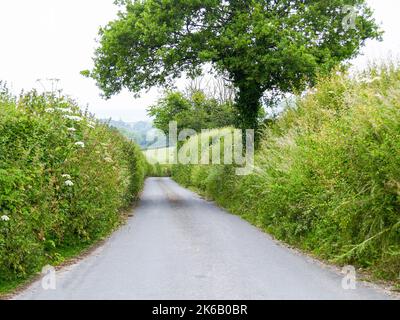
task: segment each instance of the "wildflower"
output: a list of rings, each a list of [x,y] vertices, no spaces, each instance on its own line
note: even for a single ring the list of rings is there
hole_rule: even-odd
[[[10,220],[10,218],[6,215],[2,215],[4,216],[1,216],[0,220],[1,218],[1,220],[6,222]]]
[[[61,112],[72,113],[73,112],[72,109],[68,108],[56,108],[57,110]]]
[[[63,174],[62,177],[66,179],[71,180],[71,176],[68,174]]]
[[[77,116],[65,115],[64,114],[64,118],[75,121],[82,121],[82,118]]]
[[[77,146],[81,146],[79,147],[85,148],[85,146],[84,142],[76,142],[75,145]]]
[[[69,130],[67,131],[72,132],[76,132],[76,129],[72,127],[67,129]]]
[[[48,108],[44,110],[46,111],[45,112],[49,113],[53,113],[56,111],[52,108]]]
[[[65,180],[65,185],[69,187],[75,186],[74,185],[74,184],[71,180],[67,180],[66,182]]]

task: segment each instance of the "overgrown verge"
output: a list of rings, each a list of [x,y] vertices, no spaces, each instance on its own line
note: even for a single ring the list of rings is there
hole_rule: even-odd
[[[173,178],[181,184],[199,190],[233,213],[240,215],[269,232],[277,238],[323,258],[341,264],[350,264],[367,269],[377,277],[398,282],[400,270],[400,70],[396,64],[372,69],[355,78],[339,73],[333,75],[328,79],[322,79],[316,89],[297,101],[296,106],[288,109],[276,122],[265,129],[260,150],[256,153],[256,167],[253,174],[243,177],[237,177],[233,166],[175,166],[172,171]]]
[[[40,95],[35,92],[24,94],[17,100],[2,85],[0,91],[0,293],[6,291],[38,271],[46,264],[57,264],[61,262],[73,252],[77,252],[109,234],[121,221],[121,212],[129,207],[137,198],[142,188],[145,176],[146,164],[144,157],[138,146],[124,138],[118,131],[98,122],[88,112],[82,112],[76,103],[67,97],[57,97],[53,95]]]

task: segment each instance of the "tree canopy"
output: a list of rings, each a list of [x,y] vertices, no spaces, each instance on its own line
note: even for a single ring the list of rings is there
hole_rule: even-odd
[[[181,0],[144,0],[138,1],[118,0],[121,9],[118,18],[100,30],[100,44],[95,53],[93,70],[87,74],[94,78],[107,98],[126,88],[135,93],[156,86],[163,86],[183,75],[196,76],[200,74],[204,64],[210,63],[215,71],[232,82],[237,91],[236,105],[243,127],[256,128],[261,96],[267,91],[284,93],[302,90],[313,84],[319,74],[328,72],[342,62],[357,55],[368,38],[379,38],[380,33],[365,0]],[[355,16],[348,17],[353,9]],[[346,21],[353,22],[349,27]]]
[[[166,93],[164,97],[160,99],[156,105],[150,107],[148,111],[149,115],[154,117],[154,123],[155,127],[161,130],[167,135],[169,131],[169,122],[176,121],[178,126],[178,130],[188,129],[192,129],[199,133],[204,129],[209,129],[220,128],[234,125],[236,120],[235,115],[235,110],[232,103],[228,102],[220,102],[213,98],[207,97],[204,92],[200,91],[191,92],[189,96],[177,91],[171,91]]]

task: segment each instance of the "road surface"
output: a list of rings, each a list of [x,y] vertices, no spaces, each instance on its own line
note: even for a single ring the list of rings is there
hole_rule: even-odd
[[[120,299],[162,300],[169,299],[187,300],[192,299],[249,299],[385,299],[390,298],[383,291],[358,283],[356,290],[343,290],[342,285],[343,275],[275,242],[267,235],[236,216],[227,213],[213,204],[203,200],[195,194],[179,186],[169,178],[152,178],[147,180],[141,201],[126,225],[118,231],[100,248],[86,258],[74,265],[57,272],[56,290],[44,290],[40,280],[14,298],[19,299],[105,299],[109,300]]]

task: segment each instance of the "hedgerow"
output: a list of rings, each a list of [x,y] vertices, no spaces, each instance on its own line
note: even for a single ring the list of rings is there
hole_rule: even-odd
[[[18,279],[22,279],[39,270],[45,264],[62,260],[62,249],[90,244],[110,233],[121,221],[121,212],[128,207],[136,200],[143,185],[146,167],[145,160],[138,146],[125,138],[117,131],[97,121],[87,112],[83,112],[75,102],[67,97],[29,92],[16,99],[1,85],[0,94],[0,285]]]
[[[254,174],[243,177],[236,176],[234,166],[174,166],[172,175],[178,182],[199,190],[233,213],[240,215],[269,232],[277,238],[326,259],[342,264],[352,264],[372,271],[381,278],[397,280],[400,272],[400,69],[396,64],[376,67],[354,77],[339,72],[326,79],[322,79],[314,90],[298,100],[295,107],[288,108],[275,123],[264,130],[261,146],[256,154]]]
[[[170,177],[171,175],[171,166],[169,165],[162,165],[158,163],[152,164],[148,163],[147,174],[147,176],[152,177]]]

